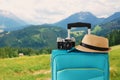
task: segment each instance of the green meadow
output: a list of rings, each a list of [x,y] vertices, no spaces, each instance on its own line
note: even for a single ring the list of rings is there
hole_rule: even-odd
[[[120,45],[116,46],[111,47],[110,56],[110,74],[111,80],[120,80]]]
[[[50,55],[41,55],[37,56],[27,56],[15,58],[4,59],[0,59],[0,80],[50,80]]]
[[[50,56],[48,53],[47,55],[45,54],[37,56],[25,56],[21,57],[13,58],[0,59],[0,80],[49,80],[51,79],[50,64]],[[110,69],[111,75],[110,73],[111,80],[120,80],[120,45],[111,47],[112,49],[109,54],[110,56]]]

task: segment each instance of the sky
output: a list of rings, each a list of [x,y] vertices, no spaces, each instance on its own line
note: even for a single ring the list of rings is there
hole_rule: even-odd
[[[120,0],[0,0],[0,10],[4,10],[10,12],[11,12],[17,16],[18,17],[24,20],[29,23],[34,24],[52,23],[54,23],[63,19],[71,15],[72,14],[83,11],[85,12],[85,11],[93,13],[95,16],[100,17],[107,17],[111,15],[115,12],[119,12],[120,10]]]

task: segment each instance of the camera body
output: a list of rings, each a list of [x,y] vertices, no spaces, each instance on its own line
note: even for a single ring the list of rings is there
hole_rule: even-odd
[[[63,49],[67,50],[70,49],[75,46],[75,38],[71,37],[73,38],[68,38],[64,39],[59,37],[57,39],[57,45],[58,49]]]

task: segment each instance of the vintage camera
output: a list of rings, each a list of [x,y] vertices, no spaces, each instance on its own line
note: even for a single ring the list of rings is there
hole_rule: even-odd
[[[70,35],[70,31],[71,27],[69,28],[68,29],[68,34],[67,38],[64,39],[59,37],[57,39],[57,43],[58,49],[63,49],[67,50],[70,49],[75,46],[75,38],[73,36],[71,39]]]
[[[91,30],[91,24],[89,23],[75,22],[77,23],[69,23],[67,26],[68,33],[68,37],[65,39],[58,37],[57,39],[57,43],[58,49],[66,49],[66,50],[70,49],[75,46],[75,38],[71,37],[73,38],[70,37],[70,32],[71,28],[76,27],[74,28],[83,27],[87,27],[88,29],[88,34],[90,34]]]
[[[57,45],[58,49],[63,49],[67,50],[70,49],[75,46],[75,38],[71,37],[73,38],[68,38],[64,39],[59,37],[57,39]]]

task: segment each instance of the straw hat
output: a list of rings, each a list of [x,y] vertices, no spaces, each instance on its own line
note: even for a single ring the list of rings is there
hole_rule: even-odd
[[[98,36],[89,34],[85,35],[81,43],[79,43],[81,44],[75,47],[77,50],[78,50],[86,52],[108,52],[110,49],[108,45],[108,39],[103,37]]]

